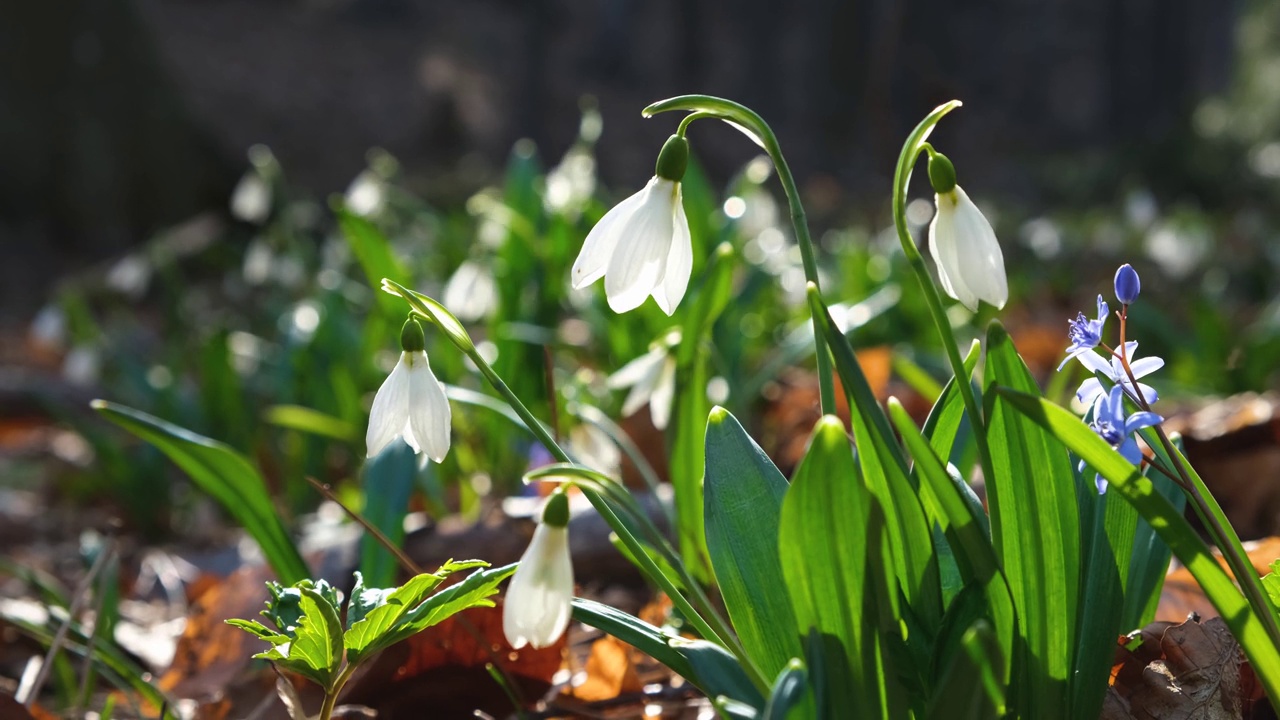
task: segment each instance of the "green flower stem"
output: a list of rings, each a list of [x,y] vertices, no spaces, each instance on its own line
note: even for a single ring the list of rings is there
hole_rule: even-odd
[[[973,429],[981,467],[985,478],[994,478],[984,418],[975,396],[961,356],[942,304],[941,297],[923,258],[907,226],[906,217],[906,193],[913,167],[922,151],[933,151],[926,141],[934,126],[948,113],[962,104],[953,100],[936,108],[912,131],[903,147],[894,175],[893,210],[895,226],[904,254],[917,277],[936,327],[941,338]]]
[[[682,135],[693,120],[709,117],[716,117],[734,124],[747,131],[768,154],[774,165],[788,201],[793,228],[801,253],[806,281],[819,285],[815,253],[805,213],[797,186],[774,133],[770,127],[757,113],[742,105],[726,99],[695,94],[679,96],[651,104],[642,111],[644,117],[675,110],[692,111],[682,120],[678,133]],[[834,386],[830,354],[822,331],[820,318],[812,316],[815,349],[823,414],[834,414],[836,410]]]
[[[356,669],[356,665],[348,664],[335,680],[331,689],[327,688],[320,712],[318,716],[318,720],[330,720],[336,704],[337,699],[341,691]]]

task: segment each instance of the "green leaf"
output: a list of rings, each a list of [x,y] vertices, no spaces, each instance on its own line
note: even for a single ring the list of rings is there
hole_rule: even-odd
[[[994,632],[1002,658],[1011,659],[1015,633],[1015,613],[1006,577],[1002,571],[986,530],[985,517],[980,504],[976,506],[967,497],[973,493],[964,482],[948,473],[942,462],[899,402],[891,398],[889,404],[890,415],[915,461],[915,469],[921,481],[921,494],[931,522],[942,529],[955,556],[966,585],[973,583],[982,588],[990,608]],[[1010,667],[1005,664],[999,677],[1007,681]]]
[[[1238,641],[1273,702],[1280,700],[1280,648],[1270,640],[1265,626],[1203,541],[1186,520],[1140,471],[1070,412],[1038,397],[999,386],[994,392],[1000,397],[996,407],[1005,406],[1028,418],[1047,431],[1069,450],[1083,459],[1109,482],[1108,494],[1116,493],[1134,506],[1195,578]]]
[[[387,631],[372,638],[357,651],[356,657],[362,659],[375,652],[411,636],[442,621],[459,612],[474,607],[494,607],[494,602],[488,598],[497,593],[497,586],[515,571],[517,562],[506,566],[474,572],[461,582],[451,586],[431,596],[415,608],[400,615]],[[348,644],[348,655],[350,663],[354,664],[358,661],[351,658],[351,644]],[[370,622],[373,612],[363,622]],[[367,637],[369,633],[362,633],[359,638]],[[348,635],[357,629],[353,626]]]
[[[290,637],[268,628],[258,621],[239,619],[226,619],[226,624],[236,627],[251,633],[261,639],[275,645],[292,641]]]
[[[1280,558],[1270,564],[1270,570],[1272,571],[1262,578],[1262,582],[1265,589],[1272,604],[1280,609]]]
[[[289,666],[297,667],[296,663],[303,663],[314,672],[320,683],[327,690],[331,690],[343,657],[342,626],[336,607],[313,588],[302,588],[303,616],[288,650]]]
[[[309,570],[281,521],[260,475],[248,460],[228,446],[132,408],[96,399],[90,405],[111,421],[155,446],[187,473],[196,486],[218,501],[260,546],[266,560],[282,583],[290,585],[309,577]]]
[[[342,639],[351,663],[355,664],[381,647],[391,644],[383,641],[389,632],[407,620],[408,616],[453,572],[480,567],[487,567],[487,563],[473,560],[461,562],[448,561],[434,573],[424,573],[416,576],[397,589],[371,589],[365,587],[363,577],[358,573],[356,586],[353,590],[349,613],[356,620],[349,619],[349,628]]]
[[[360,437],[360,430],[351,423],[313,409],[297,405],[276,405],[267,409],[264,415],[265,421],[270,424],[344,442],[356,442]]]
[[[385,235],[370,221],[347,210],[338,199],[331,203],[341,230],[358,262],[364,271],[371,285],[387,277],[405,277],[406,270],[396,257]],[[378,303],[384,312],[392,316],[400,314],[404,308],[391,297],[385,297],[379,293]]]
[[[1123,630],[1143,627],[1154,619],[1171,558],[1171,550],[1145,519],[1140,517],[1135,531],[1124,604],[1120,626]],[[1169,478],[1159,473],[1152,473],[1150,479],[1155,489],[1170,502],[1180,514],[1184,511],[1187,499],[1181,489]],[[1163,448],[1157,443],[1151,446],[1167,468],[1171,465]]]
[[[776,674],[794,657],[801,655],[799,635],[787,592],[780,581],[783,576],[778,553],[779,514],[788,482],[729,412],[717,406],[709,415],[706,432],[705,524],[710,559],[727,611],[746,651],[766,675]]]
[[[727,696],[756,708],[762,708],[765,701],[733,655],[717,644],[703,640],[690,640],[676,636],[608,605],[576,597],[573,601],[573,619],[607,633],[639,649],[686,679],[709,697]]]
[[[896,717],[906,708],[893,706],[897,699],[892,675],[885,672],[881,638],[898,632],[883,563],[885,532],[880,507],[860,478],[842,421],[832,415],[818,421],[808,448],[783,502],[778,539],[783,574],[799,630],[814,637],[822,667],[815,666],[815,683],[825,689],[818,701],[826,716],[835,717],[843,709],[859,707],[861,717]]]
[[[954,446],[958,439],[965,420],[963,398],[958,387],[956,378],[952,377],[947,383],[924,423],[923,432],[937,456],[947,462],[951,462],[954,455]],[[967,382],[971,377],[981,353],[981,344],[975,339],[963,361]]]
[[[405,534],[404,519],[417,475],[417,457],[407,443],[393,443],[368,462],[363,469],[363,490],[365,501],[362,514],[369,523],[380,531],[395,546],[401,545]],[[365,533],[361,540],[361,552],[360,569],[373,587],[391,586],[395,583],[398,561],[394,554],[380,543],[372,533]]]
[[[767,703],[761,716],[762,720],[786,720],[792,718],[800,719],[813,714],[802,712],[802,705],[807,701],[811,706],[813,698],[808,694],[807,673],[802,662],[794,658],[778,676],[772,689]]]
[[[413,291],[384,276],[381,287],[384,293],[403,298],[414,312],[430,322],[444,333],[459,350],[469,355],[475,352],[475,347],[464,325],[438,301],[425,295]]]
[[[1005,574],[1017,613],[1022,655],[1013,657],[1015,709],[1022,717],[1052,718],[1069,716],[1068,684],[1072,670],[1079,578],[1079,525],[1075,479],[1068,454],[1046,431],[1003,404],[995,403],[988,392],[988,437],[994,476],[987,479],[993,545]],[[1002,326],[997,322],[989,327],[987,346],[986,385],[996,383],[1038,395],[1038,387]]]
[[[1005,711],[1005,687],[1001,679],[1002,669],[1005,665],[997,640],[989,625],[979,619],[966,631],[961,641],[961,651],[954,654],[950,663],[944,671],[933,697],[927,717],[933,720],[985,720],[1002,716]]]
[[[834,362],[849,403],[855,444],[858,449],[858,462],[865,482],[882,506],[896,577],[908,605],[929,631],[935,630],[943,612],[940,581],[932,534],[919,499],[914,479],[908,476],[906,458],[895,439],[887,419],[872,391],[847,339],[840,330],[812,285],[809,294],[811,309],[815,317],[820,318]]]

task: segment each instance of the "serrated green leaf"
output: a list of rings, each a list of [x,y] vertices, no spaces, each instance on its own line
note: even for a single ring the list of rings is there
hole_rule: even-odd
[[[155,446],[186,472],[196,486],[219,502],[259,545],[267,562],[282,582],[289,585],[309,577],[309,570],[281,521],[260,475],[247,459],[228,446],[132,408],[96,399],[91,406],[109,420]]]
[[[425,573],[415,576],[398,588],[366,588],[362,573],[356,573],[357,580],[349,606],[348,629],[344,635],[343,642],[353,664],[372,652],[368,649],[416,608],[453,572],[480,567],[487,567],[487,563],[472,560],[459,563],[448,561],[434,573]]]
[[[718,406],[709,415],[706,431],[705,523],[708,550],[713,570],[733,625],[749,655],[766,675],[775,675],[801,652],[796,622],[782,578],[778,547],[779,514],[788,482],[732,415]]]
[[[517,563],[506,566],[474,572],[461,582],[432,595],[414,606],[408,603],[401,605],[394,595],[388,596],[387,617],[378,616],[382,608],[375,609],[348,631],[344,639],[349,663],[356,664],[375,652],[411,636],[463,610],[473,607],[491,607],[495,604],[488,598],[497,592],[497,586],[515,570]],[[411,590],[414,595],[422,592],[422,585]],[[427,575],[422,575],[424,585],[430,582]]]
[[[1262,582],[1265,589],[1272,604],[1280,609],[1280,558],[1270,563],[1271,572],[1262,578]]]
[[[987,480],[993,546],[1004,571],[1017,614],[1021,654],[1014,657],[1013,706],[1021,716],[1050,719],[1070,716],[1068,685],[1072,671],[1079,579],[1079,522],[1074,474],[1068,454],[1046,431],[987,394],[988,437],[994,476]],[[986,385],[998,384],[1038,395],[1039,389],[1001,324],[992,322],[987,341]]]
[[[888,594],[889,580],[881,563],[885,530],[875,498],[861,480],[842,421],[830,415],[819,420],[783,502],[778,539],[783,575],[800,631],[815,638],[822,668],[813,681],[825,689],[817,700],[825,715],[833,718],[843,709],[858,707],[861,717],[895,717],[906,708],[894,705],[899,699],[892,673],[885,673],[881,636],[898,632]]]
[[[283,643],[290,642],[290,637],[274,631],[257,621],[240,619],[227,619],[226,624],[242,629],[258,637],[258,638],[276,645]]]
[[[335,606],[316,589],[303,588],[301,601],[303,616],[288,651],[289,661],[306,663],[322,679],[320,684],[327,689],[331,689],[343,658],[342,625]]]

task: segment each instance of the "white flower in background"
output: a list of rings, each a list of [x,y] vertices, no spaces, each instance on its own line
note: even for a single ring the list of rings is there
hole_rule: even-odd
[[[512,578],[505,597],[503,611],[503,628],[505,637],[514,649],[520,649],[527,644],[536,649],[552,646],[561,636],[569,624],[574,587],[573,572],[568,543],[569,508],[567,495],[558,489],[548,500],[542,514],[542,519]]]
[[[607,385],[610,389],[632,388],[623,403],[622,416],[629,416],[648,403],[653,424],[659,430],[665,429],[669,422],[675,391],[676,360],[670,349],[680,341],[680,331],[671,331],[667,336],[653,344],[648,352],[629,362],[608,378]]]
[[[385,202],[385,184],[382,178],[372,170],[366,170],[357,175],[349,186],[346,193],[345,202],[348,209],[356,215],[365,216],[372,216],[381,210]]]
[[[611,477],[618,477],[621,469],[621,452],[616,442],[605,432],[595,425],[584,423],[571,428],[568,437],[568,444],[571,455],[580,463]]]
[[[577,144],[570,148],[560,162],[547,174],[544,198],[544,206],[549,212],[570,214],[576,217],[584,205],[594,194],[596,186],[596,161],[589,147],[583,144]]]
[[[1001,309],[1009,298],[1001,248],[991,225],[955,180],[954,166],[941,154],[931,153],[928,166],[929,176],[935,190],[936,213],[929,227],[929,247],[937,266],[943,290],[971,311],[976,311],[981,300]]]
[[[450,443],[451,410],[443,386],[432,373],[425,350],[425,336],[417,321],[411,318],[403,326],[401,337],[402,353],[397,364],[376,394],[371,410],[366,440],[368,457],[374,457],[397,437],[401,437],[417,453],[424,452],[434,461],[441,462],[447,453]]]
[[[232,216],[242,221],[260,225],[268,219],[271,208],[271,189],[267,182],[259,173],[251,170],[242,177],[233,191],[230,203],[230,209]]]
[[[495,279],[491,271],[487,266],[467,259],[462,263],[446,283],[443,295],[443,303],[456,317],[465,322],[474,322],[487,316],[495,309],[497,302],[497,287]]]
[[[604,276],[606,297],[610,308],[619,313],[638,308],[651,294],[663,312],[671,315],[685,294],[692,266],[691,236],[681,197],[681,181],[687,164],[688,144],[684,137],[672,136],[664,146],[659,156],[655,175],[644,188],[611,209],[589,233],[572,270],[572,286],[579,290]]]

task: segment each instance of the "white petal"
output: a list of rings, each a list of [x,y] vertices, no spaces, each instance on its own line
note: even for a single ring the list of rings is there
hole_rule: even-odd
[[[407,353],[402,353],[399,361],[377,392],[370,413],[369,424],[366,437],[367,457],[374,457],[406,429],[410,398],[410,374],[406,359]]]
[[[579,289],[594,282],[604,275],[617,245],[620,234],[634,212],[642,203],[649,188],[657,178],[653,178],[649,184],[608,211],[588,234],[571,271],[571,281],[574,288]]]
[[[436,462],[442,462],[450,447],[451,409],[443,388],[430,369],[426,352],[411,353],[409,423],[416,451],[425,450],[427,455]]]
[[[605,275],[605,288],[609,306],[617,313],[627,312],[640,306],[662,281],[674,233],[674,182],[658,178],[647,186],[644,200],[621,229],[616,246]]]
[[[1008,295],[1007,282],[1001,249],[991,225],[961,187],[957,186],[954,191],[958,200],[954,222],[956,249],[964,285],[978,298],[998,308],[1002,308],[1006,304]]]
[[[649,351],[627,363],[617,371],[608,377],[606,383],[608,388],[617,389],[636,385],[652,374],[655,374],[666,354],[665,350],[660,348]]]
[[[935,196],[937,211],[930,227],[930,249],[937,265],[944,291],[972,311],[976,311],[978,307],[978,299],[968,286],[960,263],[958,246],[957,205],[958,198],[950,194]]]
[[[567,528],[559,528],[540,523],[529,546],[524,554],[507,590],[503,613],[503,630],[508,641],[516,650],[528,643],[535,648],[548,647],[556,642],[566,629],[570,618],[573,593],[573,571],[569,553]]]
[[[654,291],[653,295],[660,308],[670,317],[686,293],[693,262],[691,235],[686,214],[683,206],[680,185],[676,183],[675,198],[674,234],[669,253],[663,282]]]
[[[673,357],[668,356],[662,367],[661,373],[654,386],[649,398],[651,418],[656,429],[665,430],[669,422],[674,397],[675,385],[676,362]]]

